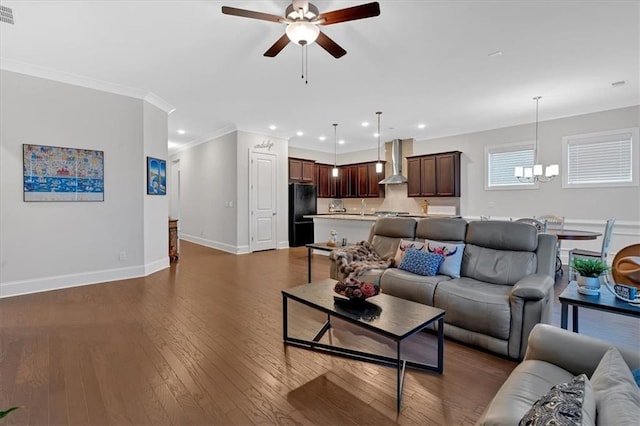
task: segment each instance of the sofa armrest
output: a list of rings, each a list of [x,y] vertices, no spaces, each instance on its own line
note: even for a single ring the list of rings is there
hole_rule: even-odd
[[[518,281],[513,287],[511,295],[526,300],[542,300],[550,293],[554,285],[554,281],[550,276],[542,274],[533,274],[525,277]]]
[[[530,334],[524,360],[542,360],[561,367],[575,375],[584,373],[591,377],[601,359],[609,348],[615,345],[608,342],[576,333],[546,324],[536,324]],[[624,359],[632,370],[640,367],[640,354],[623,348],[618,347]]]

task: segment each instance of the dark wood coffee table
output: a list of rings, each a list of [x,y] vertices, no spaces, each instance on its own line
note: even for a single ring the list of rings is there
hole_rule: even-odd
[[[444,310],[383,294],[370,298],[360,306],[335,301],[333,287],[337,281],[330,279],[282,290],[283,302],[283,340],[285,344],[373,363],[394,367],[397,369],[397,410],[400,411],[405,368],[407,367],[443,373],[443,353],[444,339],[443,328]],[[332,316],[391,339],[396,343],[396,357],[392,357],[345,348],[321,342],[324,335],[332,326],[331,322]],[[288,299],[290,299],[327,314],[327,319],[312,340],[305,340],[289,336],[288,329]],[[423,330],[437,321],[437,365],[432,365],[403,359],[401,353],[401,343],[410,337]],[[363,311],[370,313],[363,316]]]
[[[599,295],[584,295],[578,292],[577,282],[571,281],[559,297],[561,304],[561,328],[568,329],[568,307],[572,306],[572,330],[577,333],[579,331],[578,310],[581,307],[598,310],[640,318],[640,307],[634,306],[624,301],[618,299],[602,284]]]

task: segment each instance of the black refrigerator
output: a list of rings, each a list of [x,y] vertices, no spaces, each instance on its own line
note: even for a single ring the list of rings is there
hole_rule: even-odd
[[[314,227],[312,218],[304,218],[305,215],[313,215],[317,214],[317,189],[316,185],[295,183],[289,183],[289,243],[290,247],[302,246],[306,244],[314,242]]]

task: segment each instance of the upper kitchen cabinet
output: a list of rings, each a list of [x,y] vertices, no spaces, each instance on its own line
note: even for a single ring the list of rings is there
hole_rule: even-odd
[[[328,165],[318,164],[318,176],[317,181],[319,198],[371,198],[384,196],[384,186],[377,183],[384,178],[384,171],[379,176],[375,171],[375,163],[360,163],[355,164],[339,166],[339,176],[336,178],[332,177],[331,172],[332,166]]]
[[[367,178],[368,182],[367,189],[367,197],[384,197],[384,185],[380,185],[378,182],[385,178],[385,173],[384,162],[383,167],[381,174],[376,173],[376,163],[368,163],[367,166],[368,173]]]
[[[306,182],[311,183],[315,182],[316,169],[315,162],[310,160],[306,160],[293,158],[289,158],[289,182]]]
[[[408,180],[408,184],[407,189],[409,197],[460,197],[460,160],[461,152],[457,151],[435,154],[407,158]]]

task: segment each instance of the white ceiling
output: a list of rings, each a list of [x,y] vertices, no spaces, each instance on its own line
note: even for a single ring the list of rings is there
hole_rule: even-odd
[[[308,85],[301,78],[301,48],[291,43],[274,59],[261,55],[283,34],[285,25],[221,14],[222,4],[283,16],[288,0],[238,1],[0,1],[14,11],[15,25],[0,23],[0,53],[3,58],[153,92],[177,108],[169,117],[169,140],[178,146],[236,129],[290,139],[291,146],[329,152],[334,152],[333,123],[338,123],[338,139],[346,140],[337,153],[376,148],[376,111],[382,111],[382,139],[405,138],[427,139],[535,121],[535,96],[540,94],[540,121],[561,117],[640,104],[639,26],[640,1],[399,1],[380,1],[381,16],[327,26],[321,29],[349,52],[336,60],[316,44],[309,47]],[[321,13],[369,1],[314,1]],[[625,79],[626,85],[612,88],[611,83]],[[363,120],[371,123],[367,129],[361,126]],[[498,50],[502,55],[488,56]]]

